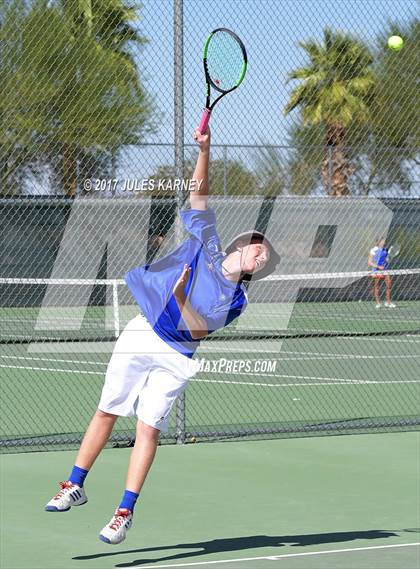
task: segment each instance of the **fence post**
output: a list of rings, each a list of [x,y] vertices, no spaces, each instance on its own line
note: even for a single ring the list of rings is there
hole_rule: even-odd
[[[174,0],[173,24],[174,30],[174,119],[175,179],[183,179],[184,175],[184,109],[183,68],[183,0]],[[185,441],[186,421],[185,412],[185,392],[178,397],[176,405],[176,440],[177,444],[183,444]],[[181,222],[179,214],[184,202],[184,193],[182,189],[177,191],[176,200],[175,240],[178,245],[182,238],[182,231]]]
[[[333,173],[332,154],[332,146],[328,144],[328,195],[331,196],[332,194],[332,177]]]
[[[224,145],[223,148],[223,155],[224,175],[224,179],[223,183],[224,191],[224,196],[227,196],[227,149],[227,145]]]
[[[118,281],[114,278],[112,283],[113,293],[113,310],[114,330],[114,334],[116,339],[118,339],[120,332],[120,315],[119,310],[118,287]]]

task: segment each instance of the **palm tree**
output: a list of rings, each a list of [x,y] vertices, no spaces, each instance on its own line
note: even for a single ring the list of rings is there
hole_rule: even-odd
[[[320,125],[323,129],[326,149],[322,163],[321,172],[324,188],[329,195],[340,196],[349,194],[348,179],[352,172],[352,167],[346,153],[347,131],[353,126],[367,124],[370,118],[369,108],[375,81],[375,76],[372,65],[373,57],[366,45],[347,34],[340,32],[334,32],[327,28],[324,32],[323,44],[311,40],[300,44],[309,57],[309,62],[306,66],[293,70],[289,75],[289,80],[298,80],[302,82],[293,89],[285,109],[286,115],[296,108],[300,110],[303,126]]]
[[[96,37],[103,47],[112,50],[119,55],[124,55],[134,65],[134,61],[129,47],[132,45],[140,46],[148,41],[138,33],[133,25],[138,18],[136,10],[134,7],[127,6],[123,0],[78,0],[84,3],[91,2],[92,26],[92,30]]]

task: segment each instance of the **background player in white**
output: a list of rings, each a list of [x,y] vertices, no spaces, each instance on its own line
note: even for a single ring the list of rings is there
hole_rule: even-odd
[[[368,259],[368,266],[372,268],[372,274],[373,294],[376,304],[376,308],[381,308],[381,293],[380,284],[383,280],[385,284],[385,307],[391,308],[395,308],[395,304],[391,301],[392,280],[389,274],[374,274],[378,271],[386,270],[389,266],[388,251],[385,247],[385,240],[382,236],[370,251]]]
[[[100,531],[100,539],[108,543],[117,544],[125,539],[127,530],[131,527],[135,504],[154,459],[160,432],[167,429],[170,412],[174,402],[197,370],[198,365],[192,358],[202,338],[227,324],[240,315],[247,305],[246,291],[242,281],[263,278],[272,272],[279,261],[279,256],[265,236],[257,231],[250,231],[237,236],[223,252],[216,229],[216,219],[214,211],[208,208],[208,173],[210,146],[210,130],[203,135],[197,130],[193,135],[200,148],[193,179],[197,181],[197,190],[190,194],[190,209],[181,212],[181,218],[190,235],[186,240],[167,256],[132,270],[125,277],[128,287],[139,305],[142,313],[129,322],[117,341],[109,364],[99,405],[85,434],[69,479],[61,483],[61,489],[48,503],[45,508],[48,512],[63,512],[87,502],[84,481],[95,460],[108,441],[118,416],[137,416],[136,440],[130,457],[124,495],[109,523]]]

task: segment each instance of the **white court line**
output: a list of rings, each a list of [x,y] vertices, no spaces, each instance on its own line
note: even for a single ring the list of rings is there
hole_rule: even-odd
[[[190,380],[191,382],[212,383],[235,385],[257,386],[275,388],[331,385],[333,386],[340,385],[375,384],[379,385],[394,384],[420,383],[420,380],[373,381],[367,380],[338,379],[336,378],[319,378],[307,376],[287,375],[273,375],[272,377],[296,378],[309,379],[320,379],[322,382],[310,383],[304,383],[304,382],[284,384],[256,382],[217,380],[194,378]],[[35,371],[58,372],[83,375],[84,374],[104,376],[104,372],[98,372],[83,370],[73,370],[53,368],[35,367],[8,365],[0,364],[0,368],[15,369],[20,369],[30,371]],[[265,375],[263,374],[246,374],[249,375]]]
[[[302,351],[282,350],[279,354],[288,354],[310,356],[315,355],[313,356],[343,357],[347,357],[349,358],[354,357],[361,358],[359,357],[371,358],[376,358],[384,356],[372,355],[363,355],[359,353],[347,354],[343,353],[339,353],[335,354],[330,352],[318,352]],[[390,354],[386,357],[397,357],[398,354]],[[416,356],[420,355],[420,353],[417,355]]]
[[[367,341],[372,341],[391,342],[407,344],[415,344],[420,346],[420,335],[409,335],[403,336],[399,335],[398,338],[363,336],[346,336],[324,337],[310,337],[298,338],[288,337],[276,339],[264,340],[262,346],[269,344],[275,344],[300,341],[306,342],[311,341],[340,340],[340,342],[350,340],[362,341],[364,343]],[[227,342],[221,340],[202,344],[199,347],[199,351],[219,351],[242,352],[245,350],[255,349],[253,345],[248,345],[252,342],[254,345],[256,340],[247,340],[243,341],[245,346],[241,348],[234,348],[226,346]],[[419,340],[402,339],[400,338],[419,338]],[[264,350],[260,353],[270,353],[272,351]],[[239,341],[234,339],[229,341],[233,343]],[[258,348],[262,341],[258,339]],[[285,353],[283,349],[281,353]]]
[[[420,358],[420,354],[412,355],[403,355],[371,356],[357,354],[351,355],[332,355],[309,356],[299,357],[283,357],[279,353],[279,358],[280,362],[287,361],[308,361],[333,359],[353,359],[357,358],[358,360],[363,359],[399,359],[416,358]],[[257,357],[251,359],[261,359],[261,355]],[[245,359],[249,359],[251,358],[243,358]]]
[[[309,356],[283,357],[279,354],[278,360],[280,364],[283,362],[306,361],[339,360],[373,360],[388,359],[392,360],[397,359],[401,359],[420,358],[420,352],[419,354],[381,356],[364,356],[359,354],[349,355],[325,355],[317,357],[318,356]],[[262,359],[262,355],[254,358],[243,358],[246,359]]]
[[[0,355],[0,359],[28,360],[35,361],[40,361],[45,363],[49,362],[53,362],[77,364],[100,365],[107,365],[107,362],[99,362],[84,360],[62,359],[56,358],[36,357],[23,355],[15,356],[7,356]]]
[[[334,378],[324,378],[324,382],[308,383],[303,382],[297,383],[291,383],[287,384],[283,383],[272,383],[254,382],[238,381],[220,380],[202,379],[194,377],[189,382],[206,383],[212,383],[236,385],[256,386],[273,388],[294,387],[315,386],[330,385],[334,386],[338,385],[340,386],[349,385],[372,384],[376,385],[420,383],[420,380],[398,380],[382,381],[362,380],[337,380]],[[292,377],[299,378],[302,376],[272,376],[275,377]]]
[[[146,566],[142,565],[142,569],[152,569],[185,567],[220,564],[261,560],[272,560],[274,561],[286,558],[295,557],[321,555],[339,553],[345,553],[357,551],[365,551],[383,549],[406,547],[411,547],[420,545],[420,541],[415,543],[405,544],[394,544],[379,546],[375,546],[352,548],[321,551],[297,553],[270,556],[266,556],[246,558],[228,559],[220,560],[185,563],[158,565],[157,564]]]
[[[337,336],[338,339],[343,340],[341,339],[348,340],[371,341],[395,342],[400,343],[409,343],[420,344],[420,335],[411,334],[413,335],[403,335],[405,336],[398,335],[398,338],[392,338],[388,337],[386,338],[382,337],[366,336]],[[401,338],[419,338],[419,340],[406,340]]]
[[[366,331],[366,333],[348,332],[342,330],[336,330],[329,328],[326,330],[321,330],[318,328],[305,328],[304,334],[311,333],[311,334],[304,336],[300,336],[300,338],[310,337],[323,337],[323,334],[327,334],[327,337],[338,337],[336,338],[344,337],[342,338],[348,337],[349,334],[353,334],[353,336],[365,337],[369,337],[368,333],[377,336],[382,336],[381,332],[371,331]],[[390,330],[385,332],[391,333],[395,335],[405,335],[395,331]],[[291,333],[296,333],[299,337],[299,331],[292,328]],[[282,339],[288,339],[287,336],[283,336]],[[274,330],[277,332],[282,332],[283,330],[278,331]]]
[[[247,356],[244,360],[262,360],[264,354],[272,353],[278,354],[278,360],[280,363],[291,361],[302,361],[329,360],[362,359],[397,359],[420,358],[420,354],[412,355],[392,355],[384,356],[378,355],[342,354],[329,354],[306,352],[283,352],[279,354],[274,352],[266,352],[253,356]],[[0,359],[6,359],[43,362],[47,363],[51,362],[60,363],[81,364],[107,366],[107,362],[53,358],[46,358],[27,356],[4,356],[0,355]],[[296,357],[283,357],[282,353],[296,354]],[[350,380],[341,380],[344,381],[352,381]]]
[[[0,356],[0,358],[16,360],[17,359],[40,361],[45,363],[50,362],[71,363],[78,363],[82,364],[87,363],[96,363],[101,365],[105,365],[104,362],[88,362],[81,360],[66,360],[55,358],[41,358],[21,356]],[[313,377],[311,375],[309,379],[325,379],[339,381],[351,381],[353,380],[348,378],[344,379],[337,378]],[[272,374],[273,377],[298,377],[307,378],[307,376],[295,375],[284,375]],[[248,372],[247,375],[266,376],[266,373],[258,373]],[[205,373],[220,373],[224,370],[210,371]],[[66,370],[73,373],[79,371],[83,374],[83,370]],[[28,366],[27,369],[44,369],[42,368]],[[19,367],[19,366],[9,366],[5,365],[0,367]],[[245,375],[241,372],[236,372],[237,375]],[[20,369],[26,369],[25,366],[21,366]],[[245,358],[248,359],[262,359],[260,358],[252,358]],[[54,371],[67,371],[65,370],[51,370]],[[287,357],[283,359],[287,361]]]
[[[278,374],[273,374],[269,377],[278,378],[289,378],[313,380],[321,380],[314,383],[303,383],[305,382],[287,384],[239,381],[201,379],[196,377],[191,378],[190,382],[214,383],[235,385],[258,386],[275,388],[298,386],[339,385],[370,384],[376,384],[380,385],[395,384],[420,383],[420,380],[402,380],[378,381],[335,378],[309,376]],[[104,372],[99,372],[84,370],[74,370],[55,368],[0,364],[0,368],[13,369],[18,369],[30,371],[41,371],[66,373],[83,375],[84,374],[104,376]],[[267,374],[260,373],[247,372],[246,375],[251,376],[260,376],[267,377]],[[210,371],[205,373],[223,373],[223,371]],[[239,373],[236,375],[243,375],[245,374]]]
[[[196,378],[192,378],[190,381],[206,383],[215,383],[228,384],[252,386],[271,387],[309,386],[322,385],[344,385],[341,383],[334,383],[335,379],[331,379],[326,383],[314,383],[278,384],[271,384],[256,382],[224,381],[226,380],[209,380]],[[79,374],[81,375],[85,373],[93,375],[104,375],[103,373],[90,371],[78,370],[72,370],[49,368],[6,365],[0,365],[0,368],[17,369],[21,369],[29,371],[36,371],[59,372]],[[293,377],[301,377],[299,376],[290,376]]]
[[[34,371],[60,372],[68,373],[81,374],[99,375],[103,376],[105,374],[102,372],[98,372],[83,370],[78,370],[58,369],[54,368],[34,367],[23,366],[11,365],[6,365],[0,364],[0,368],[19,369]]]
[[[218,347],[210,347],[201,345],[198,349],[196,353],[198,356],[202,353],[240,353],[249,352],[257,354],[246,359],[259,358],[265,354],[277,354],[281,359],[283,355],[292,354],[297,355],[320,356],[354,358],[386,358],[399,357],[403,358],[408,357],[400,354],[388,354],[387,356],[371,355],[364,355],[357,352],[352,354],[325,352],[312,352],[296,350],[270,349],[265,349],[262,345],[261,350],[257,348],[252,347],[232,348],[228,346]],[[420,351],[419,354],[408,354],[412,357],[417,357],[420,355]],[[411,342],[420,345],[420,342]]]
[[[73,370],[53,368],[39,367],[28,366],[6,365],[0,364],[0,368],[19,369],[30,371],[36,371],[59,372],[78,374],[103,375],[103,372],[98,372],[82,370]],[[277,387],[286,386],[286,384],[271,384],[259,382],[248,382],[217,380],[212,380],[193,378],[189,381],[213,383],[223,383],[230,384],[259,386],[272,387]],[[272,377],[298,378],[315,380],[316,379],[333,383],[338,381],[351,382],[355,380],[347,379],[324,378],[290,375],[279,376],[273,375]],[[297,384],[288,384],[291,385],[318,385],[318,383],[310,384],[305,384],[299,383]],[[256,374],[248,373],[247,375],[258,375],[266,376],[266,374]],[[212,372],[216,374],[221,372]]]
[[[261,373],[249,371],[250,372],[244,371],[231,373],[226,369],[218,369],[216,370],[200,370],[196,373],[217,374],[226,373],[231,375],[259,377],[285,378],[290,379],[290,378],[299,379],[317,380],[324,381],[349,382],[356,381],[350,378],[325,377],[315,376],[311,376],[291,374],[279,374],[275,372],[270,374],[262,372]]]
[[[406,355],[394,354],[389,354],[385,356],[377,355],[363,355],[359,353],[347,354],[342,354],[340,353],[336,354],[328,352],[317,352],[295,351],[282,350],[279,354],[279,358],[282,360],[295,359],[312,359],[312,357],[306,358],[283,358],[282,356],[283,354],[290,355],[288,354],[299,356],[317,356],[313,359],[322,359],[324,355],[326,360],[327,359],[335,358],[340,359],[350,359],[354,358],[361,359],[376,359],[391,358],[389,359],[397,358],[420,357],[420,353],[418,354],[410,354]]]
[[[349,384],[338,383],[334,383],[333,379],[324,382],[308,383],[299,383],[277,384],[273,383],[253,382],[236,381],[222,380],[218,380],[202,379],[193,377],[189,382],[202,383],[211,383],[232,385],[265,387],[274,388],[292,387],[311,386],[339,385],[347,385]]]
[[[295,315],[290,318],[294,321],[312,319],[318,321],[330,321],[345,320],[346,322],[369,323],[375,322],[376,323],[387,324],[400,323],[409,325],[416,321],[411,317],[403,318],[405,317],[397,318],[392,317],[386,318],[373,318],[372,315],[366,315],[358,317],[352,317],[347,314],[339,313],[333,316],[321,316],[314,313],[312,314]],[[264,316],[273,318],[273,316],[261,314]]]

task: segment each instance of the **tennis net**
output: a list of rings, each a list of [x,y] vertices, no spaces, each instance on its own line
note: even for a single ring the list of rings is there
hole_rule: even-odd
[[[419,429],[419,382],[416,374],[419,351],[420,306],[419,293],[420,270],[391,271],[393,308],[376,308],[372,295],[372,278],[365,273],[294,275],[277,276],[251,284],[248,290],[250,303],[243,315],[226,328],[216,332],[203,341],[195,358],[200,366],[176,412],[172,415],[168,433],[161,436],[165,442],[282,436],[299,436],[409,429]],[[9,403],[3,406],[0,424],[0,453],[77,447],[96,405],[114,343],[127,321],[139,312],[123,280],[21,279],[0,279],[0,366],[2,370],[2,398]],[[132,440],[135,427],[133,417],[119,419],[110,443],[125,444]],[[261,340],[262,338],[286,338],[282,341]]]
[[[410,334],[420,332],[420,269],[385,271],[381,275],[390,275],[392,282],[392,309],[385,305],[385,279],[378,279],[382,297],[381,307],[377,308],[373,296],[373,278],[369,272],[275,275],[251,284],[248,290],[249,306],[242,316],[227,327],[208,336],[207,341],[235,338],[252,339],[356,335]],[[2,278],[0,282],[0,343],[64,342],[91,341],[114,341],[129,320],[139,311],[122,279],[48,279]]]

